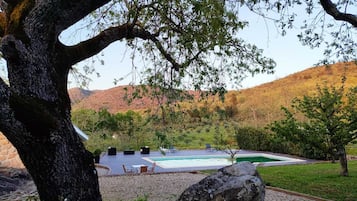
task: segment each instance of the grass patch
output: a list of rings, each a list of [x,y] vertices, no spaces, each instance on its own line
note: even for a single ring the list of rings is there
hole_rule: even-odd
[[[321,163],[301,165],[274,166],[268,167],[258,167],[257,169],[267,186],[278,187],[284,189],[319,197],[336,201],[356,201],[357,199],[357,177],[357,161],[348,161],[349,173],[350,177],[343,177],[339,176],[340,167],[339,163]],[[203,170],[202,173],[210,175],[218,170]]]
[[[270,186],[282,188],[288,190],[294,191],[337,201],[353,201],[357,200],[357,178],[357,161],[349,161],[348,165],[349,169],[349,177],[343,177],[339,176],[340,167],[339,163],[322,163],[303,165],[274,166],[270,167],[258,167],[258,171],[266,184]]]

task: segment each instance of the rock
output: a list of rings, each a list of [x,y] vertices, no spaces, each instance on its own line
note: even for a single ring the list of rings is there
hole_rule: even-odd
[[[6,194],[8,192],[14,191],[16,190],[18,185],[19,185],[19,181],[18,180],[3,176],[0,175],[0,195]]]
[[[264,201],[265,193],[265,186],[255,167],[252,163],[248,162],[235,163],[237,164],[219,169],[217,172],[205,178],[199,182],[191,186],[184,191],[181,195],[178,201]]]
[[[29,181],[31,181],[31,177],[25,169],[21,169],[7,168],[1,167],[0,170],[0,200],[5,200],[1,198],[3,197],[1,196],[8,194],[17,190],[23,186],[23,185]],[[14,200],[12,199],[4,199],[7,200]]]

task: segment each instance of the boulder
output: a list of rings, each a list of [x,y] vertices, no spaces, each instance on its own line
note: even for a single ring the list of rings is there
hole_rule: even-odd
[[[191,186],[184,191],[181,195],[178,201],[264,201],[265,193],[265,187],[264,183],[253,164],[249,162],[242,162],[229,166],[220,169],[215,173],[203,179],[199,182]]]
[[[9,168],[0,167],[0,200],[4,200],[1,196],[9,193],[16,190],[26,182],[24,181],[30,181],[31,179],[30,175],[27,172],[27,171],[23,169],[19,169]],[[7,199],[5,200],[9,200],[11,199]]]

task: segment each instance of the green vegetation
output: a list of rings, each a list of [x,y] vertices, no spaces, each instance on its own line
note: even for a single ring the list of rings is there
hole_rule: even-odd
[[[131,111],[124,113],[111,114],[105,110],[101,110],[98,112],[91,110],[79,110],[73,112],[73,122],[77,125],[90,136],[89,140],[85,142],[87,149],[91,151],[98,149],[105,150],[109,147],[115,147],[119,150],[132,149],[139,150],[141,146],[149,146],[154,149],[160,147],[165,147],[174,146],[180,149],[204,149],[207,142],[215,147],[224,147],[228,145],[236,149],[237,144],[233,137],[236,124],[233,120],[228,119],[222,124],[221,118],[213,112],[206,116],[201,116],[197,112],[193,118],[190,113],[180,114],[183,116],[179,116],[174,112],[170,114],[177,115],[166,119],[163,125],[161,117],[155,114],[143,114]],[[199,116],[200,120],[196,120],[197,116]]]
[[[338,88],[334,86],[329,87],[325,85],[324,87],[317,86],[317,93],[311,96],[306,95],[301,99],[293,99],[292,107],[296,112],[291,112],[286,108],[282,108],[285,113],[285,119],[279,121],[275,121],[271,126],[271,130],[276,133],[280,137],[297,144],[305,157],[321,159],[330,159],[334,160],[338,157],[341,167],[341,176],[348,176],[346,152],[345,146],[357,138],[356,124],[357,120],[357,110],[356,106],[357,96],[357,89],[355,88],[345,91],[344,85],[345,77],[342,77],[342,85]],[[304,117],[299,120],[299,115]]]
[[[258,167],[258,171],[261,176],[267,185],[307,194],[336,201],[354,201],[357,197],[357,191],[355,190],[357,187],[357,161],[349,161],[350,176],[346,177],[338,176],[339,168],[339,163],[322,163],[303,165],[276,166],[272,167]]]

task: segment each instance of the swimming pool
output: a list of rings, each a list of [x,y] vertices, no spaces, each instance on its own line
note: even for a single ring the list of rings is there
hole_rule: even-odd
[[[233,164],[232,163],[229,156],[227,154],[223,155],[204,155],[182,156],[173,156],[151,157],[144,157],[143,159],[148,161],[152,163],[156,162],[155,163],[162,168],[182,168],[205,167],[210,167],[225,166]],[[236,159],[233,161],[249,161],[256,165],[261,164],[278,164],[296,162],[300,162],[304,160],[302,160],[293,158],[274,155],[270,154],[259,153],[257,154],[238,154]]]

